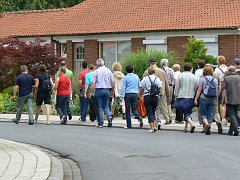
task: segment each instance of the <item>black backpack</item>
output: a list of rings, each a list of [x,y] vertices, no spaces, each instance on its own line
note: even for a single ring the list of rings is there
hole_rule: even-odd
[[[52,88],[50,80],[50,76],[48,74],[43,73],[41,74],[42,78],[43,81],[42,82],[42,88],[41,86],[42,91],[46,93],[51,91]]]
[[[154,80],[153,83],[151,79],[148,75],[148,77],[151,83],[151,87],[149,91],[148,91],[150,94],[150,96],[155,96],[160,94],[160,89],[155,82],[155,81],[157,77],[156,76]]]

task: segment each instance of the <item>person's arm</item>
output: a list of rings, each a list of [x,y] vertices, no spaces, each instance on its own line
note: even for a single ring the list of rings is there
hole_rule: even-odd
[[[55,84],[53,89],[53,93],[55,93],[57,90],[59,83],[59,77],[57,77],[56,81],[55,79]]]
[[[125,95],[126,83],[126,77],[125,79],[126,75],[123,79],[122,84],[121,92],[120,97],[120,101],[122,101],[122,99],[123,99]]]
[[[39,79],[37,77],[35,80],[35,85],[31,86],[34,88],[38,88],[39,84]]]
[[[14,91],[13,96],[14,100],[16,100],[16,96],[18,91],[19,91],[19,86],[17,85],[14,86]]]
[[[179,77],[176,82],[174,92],[175,97],[177,98],[180,86],[180,79],[182,78]]]
[[[196,106],[198,103],[198,99],[202,91],[202,84],[199,84],[198,87],[195,98],[194,102]]]

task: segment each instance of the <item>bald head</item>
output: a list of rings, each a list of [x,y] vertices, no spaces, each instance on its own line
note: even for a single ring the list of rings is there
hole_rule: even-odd
[[[234,66],[229,66],[228,70],[230,74],[231,73],[236,72],[236,67]]]

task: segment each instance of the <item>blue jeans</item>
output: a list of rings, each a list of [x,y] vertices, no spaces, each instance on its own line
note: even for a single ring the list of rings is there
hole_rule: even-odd
[[[79,98],[80,102],[80,116],[82,119],[82,115],[84,108],[84,104],[85,98],[81,97]]]
[[[194,99],[192,98],[177,98],[175,102],[175,108],[181,110],[183,114],[185,122],[186,120],[187,122],[187,119],[191,117],[192,111],[193,106],[194,108]]]
[[[103,126],[104,123],[102,115],[102,110],[103,110],[105,114],[108,119],[111,118],[109,106],[108,108],[108,105],[110,97],[110,92],[109,88],[96,88],[95,91],[95,95],[98,105],[98,112],[97,116],[98,124],[99,126]]]
[[[81,119],[82,121],[86,121],[86,117],[88,112],[89,104],[89,98],[84,98],[84,107],[81,115]]]
[[[207,119],[209,123],[212,123],[213,122],[214,112],[214,107],[216,102],[216,98],[208,98],[204,99],[200,98],[199,105],[200,116],[202,120],[205,119]]]
[[[135,118],[139,120],[140,119],[140,115],[139,114],[136,110],[137,105],[138,95],[137,93],[126,93],[125,96],[124,101],[125,99],[126,113],[126,117],[127,127],[130,128],[132,127],[131,120],[131,114],[130,107],[132,111],[132,112],[135,116]]]
[[[146,110],[146,111],[148,118],[148,122],[150,123],[155,121],[156,120],[155,113],[158,103],[158,98],[157,96],[153,96],[147,95],[145,96],[144,97],[144,103]]]
[[[66,116],[67,117],[68,106],[69,100],[69,96],[67,95],[63,96],[57,96],[57,100],[56,109],[58,114],[59,114],[60,118],[61,120],[63,116]]]
[[[25,96],[19,97],[17,107],[17,111],[15,121],[18,122],[20,121],[22,110],[25,103],[26,103],[28,109],[29,121],[30,122],[34,122],[33,113],[32,101],[33,99],[33,93],[31,93]]]

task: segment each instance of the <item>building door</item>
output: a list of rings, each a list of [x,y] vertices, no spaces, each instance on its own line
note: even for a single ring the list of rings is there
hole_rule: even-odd
[[[82,70],[82,63],[84,60],[84,43],[75,43],[74,46],[74,72],[75,76],[77,74],[78,76],[79,72],[83,71]]]

